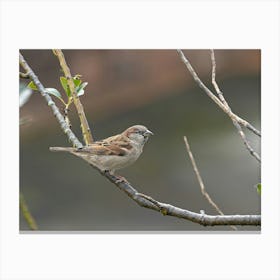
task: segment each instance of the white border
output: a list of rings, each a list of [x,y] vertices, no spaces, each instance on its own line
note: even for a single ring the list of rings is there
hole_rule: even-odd
[[[62,1],[1,1],[1,174],[1,279],[181,279],[279,279],[279,235],[279,139],[279,63],[279,13],[279,1],[153,1],[149,2],[83,1],[70,2]],[[96,235],[46,234],[30,235],[18,233],[18,182],[19,178],[18,161],[18,48],[51,48],[53,47],[68,48],[243,48],[262,48],[262,155],[263,159],[262,178],[263,189],[262,200],[262,234],[227,235],[217,234],[202,235],[192,234],[183,235],[165,234],[136,234]]]

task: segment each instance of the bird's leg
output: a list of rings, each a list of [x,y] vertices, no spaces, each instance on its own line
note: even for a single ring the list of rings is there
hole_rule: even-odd
[[[114,175],[109,171],[111,170],[103,170],[102,172],[104,175],[109,174],[110,175]]]

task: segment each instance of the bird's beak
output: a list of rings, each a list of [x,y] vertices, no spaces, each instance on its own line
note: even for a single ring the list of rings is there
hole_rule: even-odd
[[[147,130],[144,132],[144,136],[147,136],[154,135],[153,132],[149,131],[151,130]]]

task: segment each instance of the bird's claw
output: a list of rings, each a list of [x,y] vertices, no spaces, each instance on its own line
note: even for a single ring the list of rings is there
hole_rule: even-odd
[[[119,183],[128,183],[128,181],[126,180],[127,179],[122,176],[117,175],[116,177],[116,175],[114,176],[118,179],[114,182]]]

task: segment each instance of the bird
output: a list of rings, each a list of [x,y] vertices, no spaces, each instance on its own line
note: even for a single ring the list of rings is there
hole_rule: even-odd
[[[142,125],[133,125],[121,133],[107,138],[99,141],[96,141],[81,148],[65,147],[50,147],[50,151],[57,152],[68,152],[83,159],[103,172],[109,172],[112,176],[116,170],[124,168],[134,163],[139,157],[143,151],[143,147],[153,133],[144,126]]]

